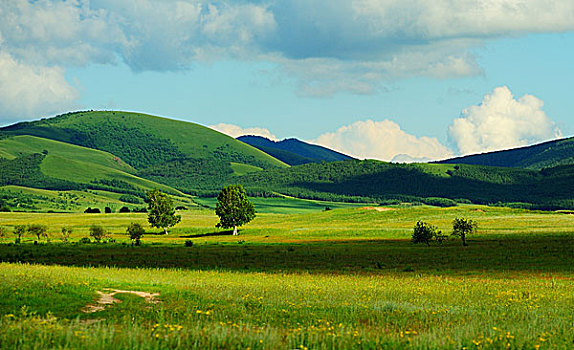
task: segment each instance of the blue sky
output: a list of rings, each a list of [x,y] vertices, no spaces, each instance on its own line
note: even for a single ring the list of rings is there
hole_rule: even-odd
[[[246,133],[263,135],[273,138],[295,137],[318,143],[358,157],[401,161],[426,160],[513,147],[574,135],[573,101],[570,85],[574,78],[574,2],[570,0],[543,1],[539,0],[398,1],[352,0],[233,1],[113,0],[36,1],[18,0],[0,3],[0,126],[80,109],[107,109],[136,111],[196,122],[235,136]]]

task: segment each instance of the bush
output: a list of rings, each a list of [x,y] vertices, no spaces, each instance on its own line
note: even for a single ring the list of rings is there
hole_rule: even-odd
[[[4,241],[5,238],[8,232],[8,229],[6,227],[2,226],[0,226],[0,240],[3,241]]]
[[[84,212],[85,213],[101,213],[100,209],[98,208],[92,208],[88,207]]]
[[[84,237],[82,238],[78,241],[80,244],[90,244],[91,242],[90,238],[86,237]]]
[[[124,206],[119,209],[119,213],[130,213],[130,209],[128,207]]]
[[[437,229],[437,227],[422,221],[418,221],[414,228],[412,237],[411,241],[416,244],[419,243],[424,243],[430,246],[430,241],[436,238],[442,243],[443,236],[441,231]]]
[[[107,214],[112,213],[112,212],[111,208],[106,206],[104,210],[105,213]]]
[[[126,203],[135,204],[139,204],[142,202],[141,199],[133,195],[125,194],[121,196],[120,195],[119,200]]]
[[[91,226],[89,230],[90,231],[90,235],[95,241],[99,242],[104,238],[107,236],[107,232],[102,226],[96,225],[95,224]]]
[[[135,241],[135,245],[139,246],[141,242],[140,241],[141,237],[145,234],[145,231],[141,224],[137,223],[130,223],[130,224],[127,228],[127,233],[129,237],[132,241]]]
[[[192,247],[193,245],[193,241],[189,240],[186,240],[185,242],[185,246],[188,247]]]
[[[11,212],[10,206],[9,208],[7,205],[4,205],[0,207],[0,212]]]

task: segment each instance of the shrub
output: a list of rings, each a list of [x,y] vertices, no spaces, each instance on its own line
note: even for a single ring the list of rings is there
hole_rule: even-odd
[[[137,223],[130,223],[130,224],[127,228],[127,233],[132,241],[135,241],[135,245],[139,246],[141,242],[140,241],[141,237],[145,234],[145,231],[141,224]]]
[[[411,241],[416,244],[419,243],[424,243],[430,245],[431,240],[440,236],[442,241],[443,236],[441,231],[437,229],[437,227],[422,221],[418,221],[415,226],[413,232]]]
[[[130,213],[130,209],[128,207],[124,206],[119,209],[119,213]]]
[[[90,244],[91,242],[90,238],[86,237],[84,237],[82,238],[78,241],[80,244]]]
[[[8,229],[6,227],[2,226],[0,226],[0,240],[3,241],[4,241],[5,238],[8,232]]]
[[[88,207],[84,212],[85,213],[101,213],[100,209],[98,208],[92,208]]]
[[[107,236],[107,232],[102,226],[96,225],[95,224],[90,227],[90,235],[95,241],[100,242],[103,238]]]
[[[4,205],[0,207],[0,212],[11,212],[10,206],[9,208],[7,205]]]
[[[185,246],[188,247],[192,247],[193,245],[193,241],[189,240],[186,240],[185,242]]]
[[[105,213],[107,214],[112,213],[112,212],[111,208],[106,206],[104,210]]]
[[[133,195],[127,194],[125,194],[121,196],[120,195],[119,200],[126,203],[135,204],[139,204],[141,203],[141,199]]]

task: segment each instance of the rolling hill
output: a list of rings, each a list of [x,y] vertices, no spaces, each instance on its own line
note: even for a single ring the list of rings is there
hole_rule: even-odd
[[[265,169],[282,168],[288,165],[257,149],[211,129],[197,124],[136,113],[109,111],[88,111],[86,112],[75,112],[37,121],[19,123],[0,129],[0,136],[4,137],[29,135],[107,152],[124,161],[134,175],[194,194],[214,190],[229,182],[234,175]],[[48,157],[44,166],[49,166],[52,157]],[[70,162],[68,166],[77,169],[74,162]]]
[[[516,167],[532,169],[540,169],[553,167],[557,166],[574,164],[574,137],[550,141],[535,145],[506,150],[466,156],[441,161],[438,163],[459,164],[468,164],[503,167]]]
[[[310,144],[293,138],[276,142],[260,136],[247,135],[236,138],[245,143],[257,148],[266,153],[290,165],[298,165],[310,163],[319,163],[323,161],[328,162],[349,160],[354,158],[332,150],[322,146]]]

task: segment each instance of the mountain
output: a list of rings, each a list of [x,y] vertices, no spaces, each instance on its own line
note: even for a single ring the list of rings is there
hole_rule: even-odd
[[[328,162],[349,160],[354,158],[332,150],[325,147],[311,144],[292,138],[276,142],[263,137],[250,135],[248,136],[241,136],[236,139],[257,148],[289,165],[298,165],[310,163],[319,163],[323,161]]]
[[[139,177],[180,189],[192,193],[204,190],[213,190],[228,182],[236,174],[243,174],[251,171],[287,167],[288,165],[257,149],[211,129],[197,124],[136,113],[113,111],[88,111],[69,113],[52,118],[15,124],[0,129],[0,137],[21,136],[26,135],[52,140],[107,152],[122,160]]]
[[[459,164],[469,164],[503,167],[516,167],[532,169],[537,169],[548,168],[557,166],[574,164],[574,137],[545,142],[540,144],[512,149],[454,158],[438,162],[438,163]]]

